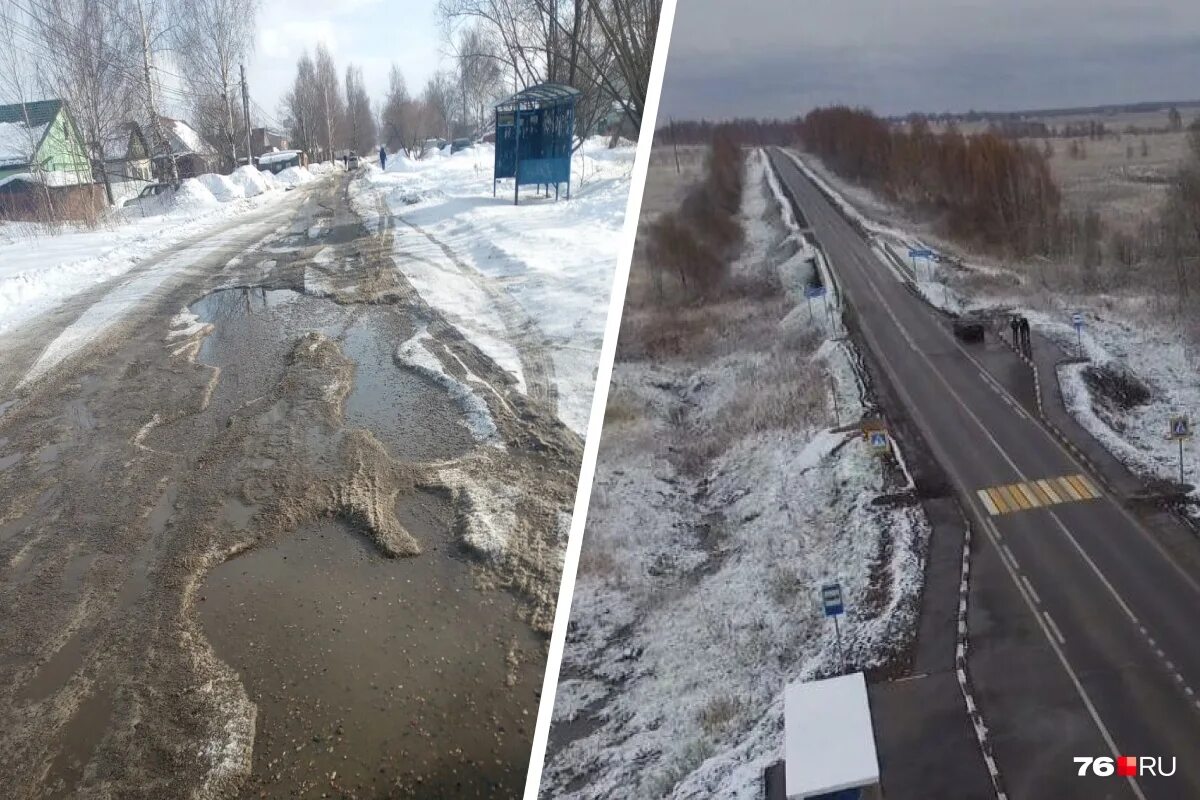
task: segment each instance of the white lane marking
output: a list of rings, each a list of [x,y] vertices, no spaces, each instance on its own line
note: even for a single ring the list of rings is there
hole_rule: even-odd
[[[974,422],[1004,461],[1025,481],[1029,480],[980,419],[963,400],[923,351],[914,347],[914,351],[925,363],[965,414]],[[1054,519],[1058,527],[1068,538],[1084,560],[1105,586],[1112,597],[1137,627],[1141,624],[1131,610],[1054,511],[1046,511]],[[889,372],[894,386],[907,404],[912,414],[926,423],[926,428],[931,429],[920,406],[914,402],[904,383],[896,373],[894,367],[885,359],[881,359],[885,371]],[[1110,736],[1062,652],[1058,650],[1057,645],[1052,641],[1061,661],[1075,683],[1110,746],[1114,756],[1118,754]],[[872,280],[867,276],[864,281],[869,291],[873,293],[896,327],[911,345],[912,339],[892,308]],[[875,336],[867,326],[862,325],[860,331],[877,353],[882,352]],[[989,519],[980,515],[980,519],[988,526],[989,533],[999,546],[999,533]],[[929,445],[949,463],[950,459],[940,444],[930,436]],[[955,342],[955,346],[982,372],[982,366]],[[973,503],[967,490],[960,485],[960,490],[978,513],[978,507]],[[1136,795],[1143,800],[1144,796],[1131,777],[1130,782]],[[1049,437],[1045,429],[1039,426],[1039,430],[1046,434],[1062,451],[1066,452],[1054,437]],[[1016,582],[1016,575],[1009,564],[1004,563]],[[1131,519],[1121,506],[1113,502],[1114,506]],[[1028,604],[1031,600],[1022,592],[1022,596]],[[1036,614],[1036,609],[1031,605],[1031,609]],[[1070,458],[1072,462],[1078,464],[1075,459]]]
[[[1013,568],[1019,571],[1020,569],[1018,562],[1008,545],[1004,544],[1002,547],[1004,553],[1012,564]]]
[[[1163,545],[1120,503],[1109,493],[1098,488],[1097,494],[1108,501],[1113,508],[1159,553],[1162,559],[1200,596],[1200,582],[1185,570],[1183,566],[1167,552]],[[1055,436],[1051,433],[1042,421],[1031,417],[1026,417],[1060,453],[1078,468],[1082,474],[1090,469]],[[950,342],[982,373],[983,368],[979,361],[957,342],[951,338]]]
[[[1041,601],[1040,597],[1026,575],[1022,575],[1021,578],[1026,588],[1036,603],[1040,605]]]
[[[1065,638],[1048,611],[1042,611],[1043,615],[1048,625],[1060,644],[1065,644]]]
[[[1038,623],[1051,647],[1067,674],[1114,757],[1118,757],[1120,753],[1112,736],[1063,651],[1060,642],[1056,641],[1049,628],[1030,598],[1024,590],[1016,572],[1004,561],[1007,571],[1022,598]],[[995,546],[999,547],[994,524],[988,518],[980,517],[984,527]],[[1145,796],[1133,776],[1128,776],[1127,781],[1138,800],[1146,800]]]
[[[965,413],[977,426],[999,454],[1022,480],[1027,482],[1029,478],[1017,465],[983,422],[950,384],[923,351],[917,350],[915,354],[925,362],[937,380],[941,382],[948,393]],[[1060,531],[1065,535],[1092,571],[1099,579],[1123,611],[1135,625],[1139,624],[1138,618],[1079,542],[1061,520],[1056,512],[1048,509],[1047,512],[1055,522]],[[894,324],[898,329],[903,330],[903,326],[890,305],[874,283],[868,279],[866,283]],[[862,330],[866,331],[866,326],[862,326]]]

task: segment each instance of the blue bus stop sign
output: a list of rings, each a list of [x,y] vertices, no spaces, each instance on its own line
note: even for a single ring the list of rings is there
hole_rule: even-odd
[[[821,590],[824,612],[827,617],[840,615],[844,612],[843,604],[842,591],[839,582],[823,585]]]

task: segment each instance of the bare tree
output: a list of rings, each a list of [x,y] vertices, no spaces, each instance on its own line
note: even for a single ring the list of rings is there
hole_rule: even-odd
[[[314,62],[307,52],[303,52],[297,62],[297,70],[292,87],[283,97],[280,112],[291,139],[297,147],[315,157],[320,146],[317,134],[318,122],[322,115],[320,99],[317,92],[316,68]]]
[[[220,109],[222,115],[215,125],[224,151],[232,168],[237,166],[235,112],[234,87],[238,65],[252,50],[255,26],[254,21],[261,0],[176,0],[173,10],[174,22],[172,27],[176,59],[180,63],[185,81],[196,98],[197,121],[205,128],[203,118],[212,119],[214,106]]]
[[[431,133],[435,133],[445,138],[451,138],[452,118],[457,104],[456,99],[457,83],[451,75],[444,71],[439,71],[429,78],[422,93],[422,100],[427,106],[433,122],[440,122]]]
[[[503,89],[503,62],[492,41],[479,24],[463,28],[457,39],[455,57],[458,83],[457,98],[461,106],[460,119],[476,131],[482,130],[487,121],[489,108]]]
[[[361,67],[349,65],[346,74],[346,132],[347,136],[346,145],[357,153],[364,154],[373,151],[377,140],[377,128],[370,101],[365,88]]]
[[[341,89],[341,82],[331,54],[324,43],[319,43],[316,50],[315,71],[315,91],[320,109],[320,123],[316,131],[323,147],[323,158],[329,160],[335,158],[335,149],[345,112],[345,103]]]
[[[389,85],[381,115],[382,129],[382,137],[388,149],[394,152],[403,149],[402,135],[405,113],[405,107],[411,100],[404,77],[397,65],[392,63],[389,73]]]
[[[65,101],[86,142],[92,161],[94,179],[104,182],[108,204],[114,203],[109,171],[105,168],[106,146],[127,130],[124,125],[131,117],[131,77],[136,77],[133,60],[136,46],[129,26],[113,5],[99,0],[44,0],[34,28],[45,50],[56,55],[42,62],[44,73],[55,95]]]
[[[24,118],[24,132],[22,145],[30,154],[29,168],[33,180],[42,187],[43,199],[49,220],[53,222],[54,212],[49,191],[42,166],[35,157],[39,137],[32,127],[27,104],[33,100],[35,78],[23,56],[12,44],[18,41],[17,31],[28,27],[29,20],[21,9],[0,2],[0,35],[9,46],[0,47],[0,93],[8,99],[20,105]]]
[[[617,99],[635,125],[640,126],[646,100],[655,42],[661,11],[661,0],[588,0],[588,4],[614,55],[617,80],[604,77]]]

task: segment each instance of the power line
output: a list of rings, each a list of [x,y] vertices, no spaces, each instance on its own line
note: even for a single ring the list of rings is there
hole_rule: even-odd
[[[10,18],[9,23],[26,43],[39,49],[42,57],[54,58],[58,55],[49,48],[36,29],[20,21]],[[141,85],[146,86],[146,79],[129,68],[116,61],[101,59],[100,63],[105,66],[109,66]],[[190,101],[203,95],[161,85],[150,89],[156,89],[165,94],[175,95],[177,101]],[[49,12],[31,0],[26,0],[33,7],[51,13],[78,32],[82,32],[79,27],[67,21],[55,12]],[[34,20],[38,18],[32,9],[21,6],[17,0],[12,0],[15,6]],[[39,56],[23,48],[18,48],[27,56],[36,60]]]

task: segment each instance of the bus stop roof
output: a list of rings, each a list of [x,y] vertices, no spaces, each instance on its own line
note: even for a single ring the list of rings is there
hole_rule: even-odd
[[[790,800],[800,800],[853,788],[870,786],[879,782],[879,770],[865,680],[861,671],[847,675],[807,682],[793,682],[786,687],[784,697],[785,737],[784,744],[786,797]]]
[[[551,83],[544,83],[531,86],[506,98],[497,104],[497,110],[509,110],[519,107],[549,107],[572,101],[580,94],[579,90],[568,85]]]

